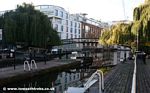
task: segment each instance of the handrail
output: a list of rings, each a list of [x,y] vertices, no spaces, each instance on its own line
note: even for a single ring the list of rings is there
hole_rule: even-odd
[[[97,70],[97,73],[98,71],[101,75],[101,87],[103,91],[104,89],[104,76],[102,71],[101,70]]]
[[[33,68],[32,64],[34,64],[36,70],[37,68],[37,66],[35,60],[31,60],[31,64],[30,63],[31,69],[32,71],[32,66]]]
[[[132,82],[132,86],[131,93],[136,93],[136,71],[137,67],[136,66],[137,56],[135,55],[134,65],[134,69]]]
[[[26,69],[26,63],[28,66],[30,72],[31,69],[29,63],[29,61],[25,60],[24,63],[24,72]]]
[[[90,86],[89,85],[92,80],[95,76],[96,75],[100,76],[99,77],[99,93],[102,93],[102,90],[104,90],[104,83],[103,72],[101,70],[97,70],[96,72],[92,74],[92,75],[84,85],[86,91]]]
[[[92,80],[97,73],[97,70],[95,73],[94,72],[85,84],[84,85],[86,91],[89,87],[90,80],[91,82]]]

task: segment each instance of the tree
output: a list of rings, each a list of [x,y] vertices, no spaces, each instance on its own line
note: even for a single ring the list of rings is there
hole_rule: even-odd
[[[104,31],[101,37],[100,38],[99,42],[101,43],[99,44],[106,45],[111,45],[118,44],[122,44],[130,46],[131,44],[131,40],[134,39],[132,32],[131,34],[131,29],[132,23],[130,24],[122,23],[118,23],[120,24],[115,25],[108,29],[104,30]]]
[[[150,2],[150,0],[145,0],[145,4],[146,3]]]
[[[34,9],[34,6],[31,4],[27,4],[23,3],[23,5],[17,5],[17,9],[11,11],[5,12],[3,16],[4,16],[3,21],[4,19],[3,25],[6,41],[6,42],[10,44],[23,43],[27,46],[30,46],[41,47],[45,48],[49,45],[53,45],[60,44],[60,39],[58,35],[56,30],[53,29],[50,22],[48,17],[39,11]],[[52,42],[53,39],[56,42]],[[1,16],[0,18],[1,20]]]
[[[4,15],[0,16],[0,29],[4,28],[3,27],[4,19],[3,20],[3,16]]]
[[[134,23],[132,28],[132,32],[135,34],[137,34],[138,32],[139,36],[139,50],[141,50],[145,49],[144,47],[146,46],[145,43],[150,42],[150,10],[149,12],[150,8],[150,0],[145,0],[145,3],[134,9],[134,13],[133,17],[134,19]]]
[[[104,32],[100,38],[100,43],[103,44],[105,44],[102,42],[106,42],[106,44],[121,44],[130,45],[130,46],[135,48],[137,44],[136,45],[137,41],[136,43],[137,36],[138,34],[139,42],[139,49],[145,51],[150,50],[145,46],[150,45],[147,43],[150,43],[150,10],[149,12],[150,8],[150,0],[145,0],[145,3],[134,9],[133,18],[133,22],[129,24],[127,24],[121,23],[123,24],[118,24],[110,28],[108,32],[106,31],[104,31]],[[111,35],[109,34],[112,33]],[[106,37],[107,35],[107,39]]]

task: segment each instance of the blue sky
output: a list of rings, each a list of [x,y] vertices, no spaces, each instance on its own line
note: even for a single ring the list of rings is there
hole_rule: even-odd
[[[29,3],[33,3],[33,5],[41,5],[45,4],[50,5],[57,5],[63,7],[68,11],[71,13],[87,13],[89,18],[94,18],[98,20],[107,21],[114,21],[128,19],[128,20],[132,20],[133,10],[135,7],[143,3],[145,1],[143,0],[124,0],[125,9],[125,15],[127,16],[124,16],[123,4],[122,2],[123,0],[0,0],[0,11],[6,10],[15,9],[17,4],[22,4],[24,2]]]

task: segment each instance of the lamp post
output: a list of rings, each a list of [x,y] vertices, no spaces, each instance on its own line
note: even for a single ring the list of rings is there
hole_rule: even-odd
[[[137,31],[137,52],[139,49],[139,31]]]

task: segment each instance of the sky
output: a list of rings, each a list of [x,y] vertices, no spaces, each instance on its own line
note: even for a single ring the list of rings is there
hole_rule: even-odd
[[[0,11],[15,9],[18,3],[19,5],[22,4],[24,2],[28,3],[32,3],[34,5],[55,5],[63,7],[66,10],[70,13],[85,13],[89,14],[87,16],[88,18],[92,18],[103,21],[107,22],[110,21],[115,21],[128,19],[126,20],[132,20],[133,18],[133,9],[143,3],[144,3],[144,0],[7,0],[0,0]],[[123,6],[125,7],[126,8],[123,8]],[[124,4],[123,3],[123,1],[124,1]],[[125,9],[125,13],[124,10],[124,9]]]

